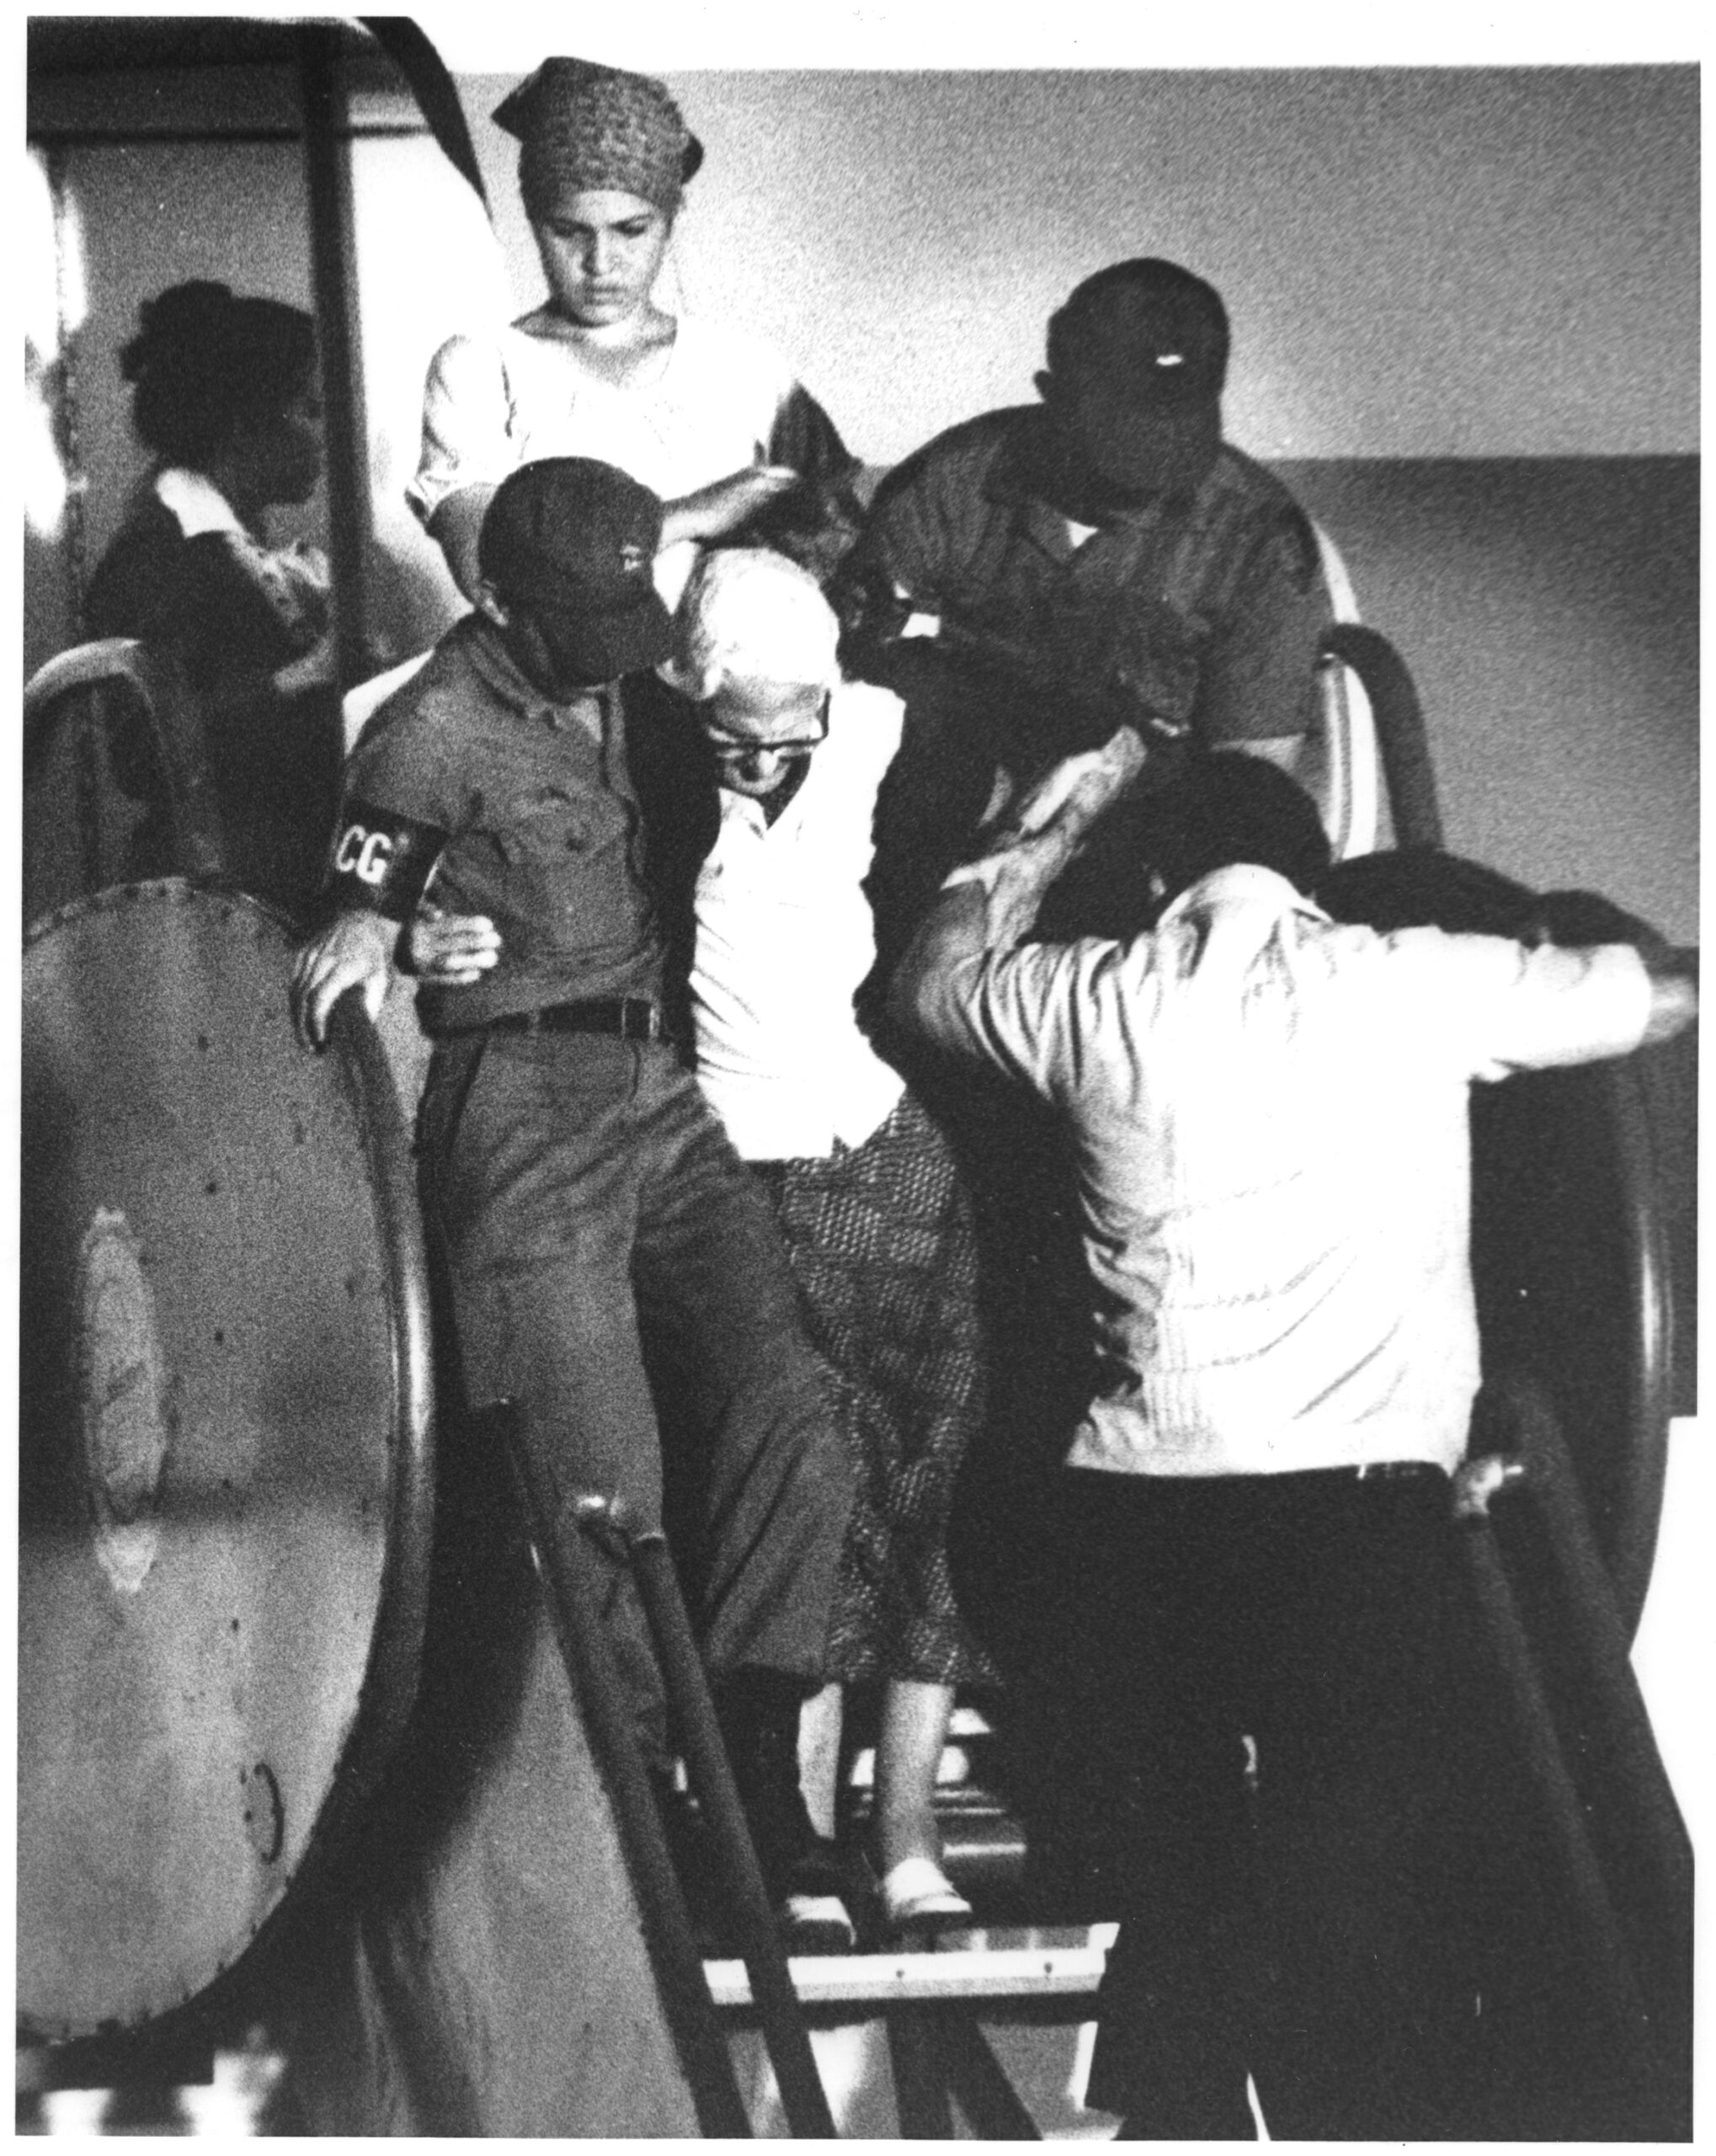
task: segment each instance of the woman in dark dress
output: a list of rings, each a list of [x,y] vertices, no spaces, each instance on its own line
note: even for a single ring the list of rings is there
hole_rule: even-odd
[[[270,507],[305,503],[320,479],[322,459],[314,324],[304,311],[268,298],[236,296],[226,285],[200,280],[175,286],[142,305],[139,329],[119,354],[123,376],[133,384],[132,427],[155,461],[90,583],[85,616],[93,634],[136,638],[175,659],[196,706],[230,873],[241,886],[293,910],[313,895],[332,813],[340,748],[330,660],[328,576],[322,553],[307,545],[269,546],[264,520]]]

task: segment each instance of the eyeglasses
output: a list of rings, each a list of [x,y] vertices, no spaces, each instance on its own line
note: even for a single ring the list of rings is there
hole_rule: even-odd
[[[819,712],[817,729],[813,734],[765,740],[735,736],[711,725],[705,725],[705,735],[717,761],[743,763],[762,758],[794,759],[808,756],[826,739],[829,723],[830,694],[825,691]]]

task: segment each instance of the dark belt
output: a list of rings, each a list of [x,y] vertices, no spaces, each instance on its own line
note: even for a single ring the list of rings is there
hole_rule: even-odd
[[[647,998],[623,997],[565,1002],[498,1016],[476,1029],[498,1033],[536,1034],[548,1033],[592,1033],[615,1036],[626,1041],[654,1041],[669,1038],[666,1022],[660,1007]]]

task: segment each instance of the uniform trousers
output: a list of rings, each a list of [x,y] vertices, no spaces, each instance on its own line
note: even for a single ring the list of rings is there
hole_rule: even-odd
[[[518,1403],[521,1435],[557,1502],[560,1534],[578,1535],[570,1508],[583,1492],[622,1497],[642,1525],[662,1524],[664,1432],[697,1489],[694,1610],[712,1679],[752,1670],[781,1673],[812,1689],[823,1681],[829,1613],[851,1500],[851,1479],[766,1201],[669,1045],[602,1035],[475,1032],[437,1043],[419,1114],[418,1152],[426,1213],[445,1256],[465,1394],[472,1405],[506,1397]],[[642,1732],[664,1747],[666,1716],[641,1610],[624,1570],[600,1558],[608,1624]]]

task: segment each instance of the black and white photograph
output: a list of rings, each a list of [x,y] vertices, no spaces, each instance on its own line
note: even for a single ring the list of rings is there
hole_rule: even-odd
[[[989,11],[963,0],[608,10],[434,3],[408,16],[30,13],[13,262],[24,326],[20,990],[13,1081],[15,2132],[55,2136],[1691,2143],[1701,2075],[1692,1851],[1709,1810],[1707,1545],[1716,1490],[1697,1414],[1701,63],[1691,11],[1258,9]]]

